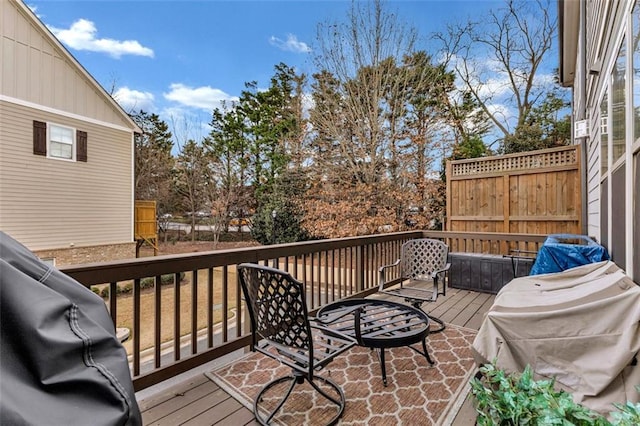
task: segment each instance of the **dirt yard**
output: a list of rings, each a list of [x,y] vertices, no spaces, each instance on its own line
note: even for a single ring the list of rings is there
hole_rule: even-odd
[[[210,241],[184,241],[160,243],[158,255],[164,255],[199,252],[256,246],[261,245],[254,240],[241,240],[238,236],[236,241],[223,241],[215,245]],[[152,347],[154,343],[155,299],[154,290],[146,289],[141,292],[141,328],[140,345],[143,350]],[[161,338],[164,343],[170,341],[174,335],[174,325],[175,290],[173,286],[166,286],[161,289]],[[188,272],[180,287],[180,311],[183,316],[180,326],[180,333],[185,336],[190,333],[191,323],[189,319],[194,308],[191,304],[191,274]],[[132,330],[133,322],[133,299],[130,293],[119,296],[116,326]],[[196,306],[199,329],[205,329],[209,307],[206,303],[207,299],[206,285],[199,285],[197,293],[198,306]],[[218,301],[222,300],[221,276],[216,275],[216,284],[214,288],[214,299]],[[230,317],[234,315],[234,309],[236,305],[235,292],[230,292],[228,301]],[[154,256],[152,247],[146,245],[141,248],[141,257]],[[222,318],[222,311],[219,307],[214,313],[214,322],[219,323]],[[199,282],[203,283],[207,281],[207,270],[198,272]],[[128,353],[132,353],[133,341],[130,339],[123,344]],[[220,270],[215,273],[220,275]],[[234,278],[229,282],[235,282]]]
[[[221,250],[257,246],[261,245],[258,242],[251,240],[249,241],[226,241],[218,242],[216,246],[212,241],[199,241],[193,242],[189,241],[167,242],[168,243],[160,242],[159,247],[158,255],[178,254],[183,253],[202,252],[216,250]],[[140,252],[141,257],[153,256],[153,248],[145,244],[141,249]]]

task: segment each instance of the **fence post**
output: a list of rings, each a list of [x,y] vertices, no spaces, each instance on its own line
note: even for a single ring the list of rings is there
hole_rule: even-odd
[[[443,230],[446,231],[451,230],[451,216],[452,212],[451,201],[451,177],[452,169],[451,160],[447,160],[446,162],[445,175],[446,183],[445,210],[446,220],[443,220]]]

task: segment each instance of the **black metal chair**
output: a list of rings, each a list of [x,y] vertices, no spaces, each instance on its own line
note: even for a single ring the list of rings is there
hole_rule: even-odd
[[[267,425],[284,405],[297,384],[303,384],[305,380],[320,394],[336,406],[336,413],[327,424],[334,425],[343,413],[345,405],[345,397],[341,388],[333,380],[314,374],[323,368],[336,357],[356,344],[354,339],[328,328],[308,316],[304,286],[287,272],[275,268],[245,263],[238,266],[238,274],[249,313],[252,332],[251,350],[260,352],[290,367],[292,371],[291,375],[275,379],[264,386],[254,400],[254,413],[257,421],[263,425]],[[269,410],[260,406],[269,390],[284,382],[290,382],[289,388],[273,410]]]
[[[421,309],[424,302],[436,302],[438,295],[446,295],[446,284],[447,273],[450,268],[451,264],[447,262],[448,246],[442,241],[424,238],[411,240],[404,243],[401,248],[401,257],[395,263],[379,267],[379,292],[402,298],[415,307]],[[387,275],[388,269],[399,266],[399,285],[385,288],[389,281]],[[431,320],[439,324],[438,328],[430,331],[437,332],[444,330],[445,326],[444,321],[425,312]],[[438,288],[442,282],[442,291]]]

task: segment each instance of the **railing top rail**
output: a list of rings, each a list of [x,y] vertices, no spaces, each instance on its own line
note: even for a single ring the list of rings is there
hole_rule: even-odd
[[[71,265],[60,268],[63,272],[72,276],[85,285],[101,284],[106,282],[133,279],[191,270],[195,270],[269,259],[288,256],[297,256],[321,252],[403,239],[419,238],[423,235],[420,231],[409,231],[397,233],[321,240],[264,246],[260,246],[192,253],[163,255],[151,257],[75,265]]]
[[[60,269],[87,286],[109,282],[128,280],[174,273],[182,271],[196,270],[238,264],[244,262],[257,262],[261,260],[290,256],[299,256],[327,251],[407,239],[425,237],[443,239],[462,239],[542,242],[546,239],[546,235],[464,232],[434,231],[408,231],[396,233],[323,240],[264,246],[181,254],[164,255],[134,259],[88,264],[65,266]]]

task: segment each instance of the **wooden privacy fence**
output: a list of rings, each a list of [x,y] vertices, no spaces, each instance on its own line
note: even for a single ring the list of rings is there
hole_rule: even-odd
[[[581,234],[581,178],[579,146],[570,146],[508,155],[447,162],[447,230],[457,232],[488,232],[542,234],[567,233]]]

